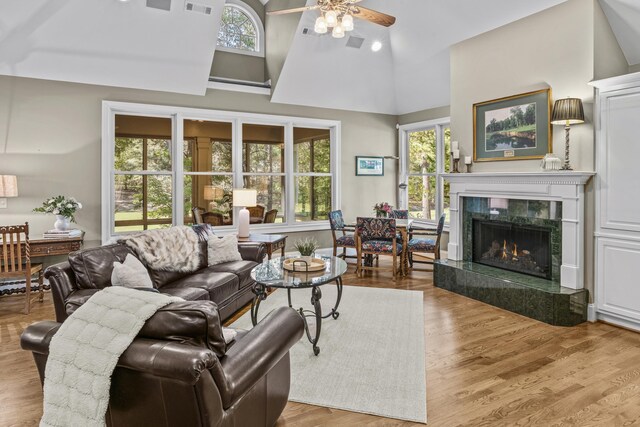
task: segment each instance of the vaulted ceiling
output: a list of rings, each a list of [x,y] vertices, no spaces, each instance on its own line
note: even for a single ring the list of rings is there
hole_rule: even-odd
[[[185,11],[184,0],[170,2],[159,0],[152,2],[160,6],[171,3],[170,11],[146,7],[146,1],[84,0],[0,0],[0,74],[132,88],[156,90],[203,95],[206,90],[224,0],[198,0],[198,3],[211,5],[213,13],[209,15]]]
[[[556,5],[567,0],[363,0],[363,6],[397,16],[396,24],[387,28],[356,19],[355,30],[343,39],[333,39],[330,35],[318,36],[313,33],[313,24],[318,12],[310,11],[295,16],[292,44],[287,46],[277,70],[269,72],[278,74],[272,95],[272,102],[393,114],[400,114],[449,104],[449,49],[456,43]],[[113,0],[0,0],[0,75],[7,75],[203,95],[207,87],[224,0],[194,0],[198,4],[211,7],[211,14],[185,11],[185,0],[132,0],[125,2]],[[599,0],[630,64],[640,63],[640,0]],[[361,48],[346,47],[350,35],[364,39]],[[266,25],[278,27],[280,20],[292,21],[289,17],[270,17]],[[372,41],[380,41],[383,49],[374,53],[370,48]],[[170,6],[169,10],[146,7],[148,2]],[[271,46],[272,51],[284,48]]]
[[[561,3],[567,0],[392,0],[363,0],[363,6],[396,16],[397,21],[392,27],[386,28],[359,20],[355,21],[355,29],[350,35],[365,38],[361,49],[346,48],[348,36],[343,39],[334,39],[329,35],[313,36],[313,25],[318,13],[310,10],[303,14],[290,50],[273,94],[273,100],[278,102],[395,114],[401,114],[449,104],[449,49],[451,45]],[[371,52],[370,45],[375,40],[382,41],[383,47],[379,52]],[[303,35],[304,28],[309,28],[312,35]],[[309,0],[307,4],[315,4],[315,0]]]
[[[640,0],[600,0],[601,7],[605,13],[624,54],[627,60],[630,65],[635,65],[640,63]]]

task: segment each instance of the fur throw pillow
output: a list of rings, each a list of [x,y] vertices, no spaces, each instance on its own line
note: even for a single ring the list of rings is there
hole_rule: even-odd
[[[123,263],[115,262],[113,264],[113,269],[111,277],[111,284],[114,286],[121,286],[129,288],[153,288],[150,276],[146,268],[135,256],[128,254]]]
[[[238,248],[238,243],[236,234],[231,234],[219,238],[215,236],[210,237],[207,243],[208,249],[208,265],[212,266],[226,262],[243,260]]]
[[[153,270],[179,272],[192,272],[198,270],[200,264],[199,239],[198,235],[191,227],[183,226],[175,226],[170,228],[150,230],[123,237],[118,241],[129,247],[147,267]]]

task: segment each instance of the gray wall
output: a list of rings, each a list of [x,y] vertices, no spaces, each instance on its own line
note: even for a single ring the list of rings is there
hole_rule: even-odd
[[[54,220],[53,216],[31,213],[32,209],[38,206],[48,196],[62,194],[78,198],[85,206],[77,215],[79,226],[87,232],[86,238],[90,241],[100,241],[101,205],[101,101],[108,100],[260,113],[340,120],[342,124],[341,172],[342,206],[347,220],[354,220],[357,215],[371,215],[373,205],[381,199],[394,200],[396,164],[387,163],[384,177],[356,177],[354,156],[359,155],[393,154],[396,149],[396,116],[294,106],[270,103],[268,96],[210,90],[205,97],[20,78],[0,77],[0,174],[18,174],[20,197],[8,200],[9,208],[0,210],[0,224],[30,222],[33,237],[52,227]],[[329,231],[315,233],[323,245],[328,247]],[[297,237],[291,235],[291,244]]]
[[[441,118],[450,116],[450,106],[441,106],[443,107],[438,107],[406,114],[398,116],[398,124],[402,125],[424,121],[439,119]]]
[[[214,54],[210,75],[214,77],[264,83],[268,78],[266,72],[266,64],[265,57],[254,56],[229,52],[225,52],[217,50]],[[258,0],[242,0],[246,5],[254,10],[264,25],[265,23],[265,6]]]
[[[586,124],[573,126],[571,130],[571,160],[576,170],[592,171],[595,167],[593,113],[594,91],[588,84],[592,79],[627,73],[627,64],[597,0],[571,0],[557,6],[455,45],[451,53],[451,103],[452,137],[460,142],[462,155],[473,155],[473,132],[472,107],[475,103],[550,87],[554,100],[568,96],[583,98],[586,117]],[[595,213],[593,187],[592,182],[586,187],[585,262],[585,285],[593,292],[593,234]],[[539,171],[539,160],[522,160],[475,163],[474,171]],[[553,151],[562,156],[564,152],[564,129],[560,126],[553,126]]]

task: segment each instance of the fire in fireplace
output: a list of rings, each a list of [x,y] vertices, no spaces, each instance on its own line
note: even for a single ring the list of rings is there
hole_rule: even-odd
[[[473,261],[483,264],[545,278],[551,279],[551,232],[549,228],[529,225],[523,225],[511,222],[477,219],[473,219]]]

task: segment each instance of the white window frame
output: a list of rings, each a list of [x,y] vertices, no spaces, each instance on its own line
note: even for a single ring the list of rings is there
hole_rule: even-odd
[[[243,13],[247,15],[252,22],[254,26],[256,34],[256,50],[252,51],[221,46],[217,46],[217,34],[216,37],[216,50],[226,52],[252,56],[265,57],[265,33],[264,26],[262,21],[254,9],[242,1],[240,0],[227,0],[224,7],[229,6],[240,9]],[[222,26],[222,16],[221,14],[220,26]]]
[[[401,187],[408,184],[409,172],[409,133],[425,130],[435,129],[436,135],[436,172],[427,174],[436,177],[436,215],[434,219],[419,219],[420,222],[431,224],[437,224],[438,220],[444,211],[444,178],[447,173],[445,172],[444,137],[444,129],[450,128],[450,117],[446,117],[437,119],[401,125],[398,127],[399,137],[399,150],[400,158],[399,173],[398,202],[401,209],[408,209],[408,187],[402,188]],[[445,228],[448,228],[448,223],[445,223]]]
[[[114,233],[114,213],[115,201],[114,174],[115,115],[135,115],[168,118],[172,119],[172,154],[173,225],[184,224],[183,199],[184,173],[182,153],[182,146],[184,139],[184,119],[232,122],[232,134],[234,173],[233,184],[235,188],[241,188],[243,184],[242,175],[242,124],[259,124],[283,126],[285,130],[285,184],[286,222],[270,224],[251,224],[251,231],[262,233],[294,232],[324,230],[330,229],[328,220],[295,222],[295,199],[293,153],[293,127],[308,128],[329,129],[331,140],[330,154],[331,158],[332,194],[332,210],[340,209],[341,205],[340,155],[341,151],[341,121],[216,110],[110,101],[102,101],[102,240],[104,244],[123,233]],[[215,228],[221,234],[237,232],[237,224]]]

